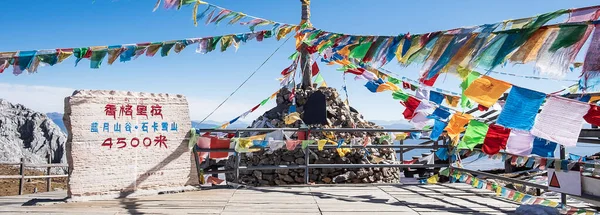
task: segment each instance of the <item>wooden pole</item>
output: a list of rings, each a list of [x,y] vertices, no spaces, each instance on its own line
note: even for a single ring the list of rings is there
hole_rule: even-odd
[[[18,193],[19,195],[23,195],[25,180],[25,167],[24,169],[25,162],[24,164],[25,160],[26,159],[22,158],[20,160],[20,168],[19,172],[21,176],[19,184],[19,189]]]
[[[302,89],[308,89],[312,87],[312,76],[310,60],[310,54],[308,53],[306,44],[301,44],[300,49],[300,66],[302,74]],[[299,0],[302,4],[301,26],[306,23],[307,25],[312,26],[310,22],[310,0]]]
[[[46,180],[46,192],[50,192],[51,190],[52,185],[51,184],[51,179],[49,176]],[[47,163],[49,164],[53,163],[50,161],[52,161],[51,157],[51,153],[48,153],[47,156]],[[47,167],[47,175],[51,175],[51,167]]]

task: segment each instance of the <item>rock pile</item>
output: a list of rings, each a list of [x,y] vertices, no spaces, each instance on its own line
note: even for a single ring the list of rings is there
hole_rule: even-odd
[[[47,156],[49,152],[53,163],[66,163],[65,148],[66,136],[56,124],[49,118],[45,114],[33,111],[19,104],[11,104],[10,102],[0,99],[0,162],[19,162],[21,158],[25,158],[27,163],[42,164],[47,164]]]
[[[366,121],[358,111],[347,105],[340,99],[337,91],[333,88],[322,87],[317,89],[304,90],[296,89],[296,111],[302,115],[304,107],[309,96],[317,90],[321,91],[326,97],[327,120],[328,124],[323,126],[319,125],[312,127],[339,128],[350,128],[354,125],[358,128],[381,128],[373,123]],[[398,168],[358,168],[354,169],[338,168],[328,169],[309,169],[309,181],[318,183],[398,183],[400,176]],[[374,158],[382,158],[388,162],[396,160],[394,150],[389,148],[383,149],[361,149],[354,149],[344,157],[340,157],[335,149],[326,149],[320,152],[312,148],[309,158],[311,164],[369,164],[374,163]],[[239,183],[257,186],[295,184],[304,184],[305,169],[283,169],[281,170],[240,171]],[[264,151],[242,154],[240,165],[245,166],[270,165],[302,165],[306,163],[304,151],[300,149],[289,151],[284,148],[269,154]],[[290,99],[291,92],[284,87],[277,95],[277,106],[265,113],[252,123],[253,128],[283,128],[288,127],[299,128],[303,122],[298,121],[290,125],[285,124],[284,119],[288,114],[291,103]],[[353,138],[360,139],[358,144],[362,144],[365,135],[371,137],[373,144],[393,144],[387,139],[383,140],[384,133],[364,132],[342,132],[334,134],[336,139],[341,139],[349,140]],[[314,133],[310,134],[309,139],[325,139],[325,133]],[[232,174],[226,175],[230,181],[234,178]],[[293,134],[291,138],[296,139],[298,134]],[[258,134],[254,133],[247,136]]]

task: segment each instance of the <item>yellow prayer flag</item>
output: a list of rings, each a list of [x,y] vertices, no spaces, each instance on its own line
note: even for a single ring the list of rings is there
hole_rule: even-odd
[[[380,157],[376,156],[371,156],[373,157],[372,160],[373,163],[377,164],[383,161],[384,159]]]
[[[390,82],[387,82],[383,84],[380,84],[378,88],[377,87],[376,92],[382,92],[388,90],[394,92],[400,90],[400,88],[396,85]]]
[[[552,207],[557,207],[558,206],[558,202],[552,201],[551,200],[547,206]]]
[[[497,186],[496,189],[495,193],[496,191],[496,196],[500,196],[502,191],[502,187],[501,186]]]
[[[241,138],[240,140],[239,138],[239,143],[241,147],[246,148],[246,149],[251,147],[253,145],[252,140],[245,138]]]
[[[456,96],[454,96],[446,95],[446,100],[449,106],[452,107],[457,107],[459,103],[460,99],[460,97]]]
[[[264,135],[257,135],[245,138],[250,140],[252,141],[255,140],[264,140],[266,136],[266,134],[262,134]]]
[[[292,124],[299,120],[301,120],[300,115],[298,112],[294,112],[288,115],[284,118],[285,124],[288,125]]]
[[[401,62],[402,58],[402,52],[405,39],[404,36],[400,41],[398,46],[395,52],[396,57],[399,62]]]
[[[328,141],[326,140],[318,140],[317,142],[318,146],[318,150],[321,151],[325,148],[324,147]]]
[[[472,82],[466,90],[465,89],[464,95],[475,102],[479,103],[481,105],[489,108],[490,107],[497,102],[497,101],[512,85],[509,83],[489,77],[484,75]]]
[[[395,140],[399,141],[401,140],[405,140],[407,138],[408,134],[406,133],[396,133],[394,134],[395,136]]]
[[[439,177],[439,175],[435,174],[437,175],[432,176],[427,179],[427,183],[430,184],[434,184],[438,183]]]
[[[347,154],[348,153],[350,152],[350,149],[346,148],[337,148],[336,150],[339,156],[341,157],[345,157]]]
[[[418,35],[414,35],[411,39],[411,43],[410,47],[404,55],[399,59],[400,63],[405,64],[406,64],[408,60],[410,57],[411,56],[422,48],[420,38],[422,36]]]
[[[58,53],[58,59],[57,63],[60,63],[66,59],[73,55],[73,51],[71,49],[70,51],[60,50]]]

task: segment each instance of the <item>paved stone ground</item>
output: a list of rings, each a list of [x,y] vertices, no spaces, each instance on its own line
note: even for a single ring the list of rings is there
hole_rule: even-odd
[[[229,189],[213,189],[182,193],[98,201],[64,203],[60,201],[66,197],[66,192],[56,192],[7,197],[0,197],[0,214],[7,214],[37,213],[46,214],[138,214],[142,213],[161,214],[219,214],[223,215],[260,214],[284,215],[299,214],[347,215],[362,214],[392,214],[396,215],[413,214],[510,214],[519,206],[511,201],[498,198],[490,191],[475,189],[466,184],[457,183],[455,184],[425,185],[377,185],[325,186],[277,187]],[[35,204],[37,206],[24,206]]]

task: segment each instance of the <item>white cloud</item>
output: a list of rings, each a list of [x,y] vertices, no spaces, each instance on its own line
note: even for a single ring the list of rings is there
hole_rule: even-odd
[[[0,98],[8,101],[12,103],[19,103],[35,111],[46,113],[51,112],[64,112],[64,98],[71,95],[76,89],[58,87],[40,86],[20,85],[16,84],[0,83]],[[221,121],[228,121],[240,115],[249,110],[257,104],[244,103],[230,100],[217,110],[208,120]],[[210,100],[193,97],[187,97],[190,110],[190,118],[193,120],[200,120],[207,116],[223,100]],[[272,107],[272,102],[260,108],[240,121],[250,122]]]
[[[52,112],[64,112],[64,98],[70,96],[74,91],[74,89],[57,87],[39,86],[18,85],[14,84],[0,83],[0,98],[4,99],[12,103],[19,103],[32,110],[45,113]]]

